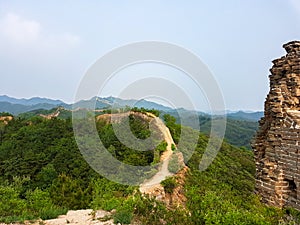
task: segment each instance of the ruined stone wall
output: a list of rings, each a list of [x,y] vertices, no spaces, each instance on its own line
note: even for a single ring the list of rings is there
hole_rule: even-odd
[[[265,111],[264,116],[260,121],[260,128],[258,132],[253,146],[256,164],[256,190],[262,197],[263,202],[279,207],[290,206],[300,210],[300,102],[300,41],[294,41],[283,45],[287,53],[287,55],[273,61],[273,66],[270,70],[270,90],[265,102]]]
[[[97,120],[103,120],[107,122],[108,123],[121,123],[122,120],[129,117],[131,115],[135,116],[142,119],[143,120],[149,122],[154,118],[156,117],[151,114],[152,113],[144,113],[138,112],[131,111],[123,113],[104,114],[97,116]]]

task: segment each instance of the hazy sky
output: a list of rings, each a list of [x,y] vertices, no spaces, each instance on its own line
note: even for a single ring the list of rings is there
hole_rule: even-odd
[[[169,42],[183,47],[197,54],[213,73],[223,93],[227,109],[262,110],[264,100],[268,91],[268,81],[269,69],[272,65],[271,61],[285,54],[282,45],[291,40],[300,39],[300,0],[243,0],[209,1],[191,0],[187,1],[171,0],[150,0],[68,1],[8,1],[0,0],[0,95],[29,98],[33,96],[37,96],[61,99],[67,102],[72,102],[78,86],[85,72],[93,62],[112,49],[133,42],[151,40]],[[188,86],[188,82],[181,78],[176,79],[175,70],[146,65],[145,67],[136,67],[123,72],[123,78],[115,79],[115,84],[106,89],[104,95],[116,95],[121,87],[129,84],[123,81],[134,81],[145,75],[162,75],[173,82]],[[189,93],[195,102],[201,99],[191,84]],[[201,111],[201,103],[197,106]]]

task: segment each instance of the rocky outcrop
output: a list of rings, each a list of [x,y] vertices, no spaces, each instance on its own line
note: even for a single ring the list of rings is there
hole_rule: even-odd
[[[13,119],[13,117],[11,116],[1,116],[0,119],[0,124],[2,121],[5,125],[9,124],[7,123]]]
[[[166,202],[165,200],[166,205],[170,208],[176,208],[180,207],[185,208],[187,200],[186,196],[185,195],[185,191],[184,187],[186,179],[187,174],[189,170],[190,169],[186,166],[183,168],[178,172],[177,172],[175,176],[174,175],[176,182],[176,186],[171,194],[166,193]]]
[[[72,210],[68,211],[66,215],[62,215],[55,219],[34,221],[23,221],[25,222],[21,224],[19,223],[14,223],[8,224],[0,223],[0,225],[122,225],[120,224],[116,224],[114,223],[112,218],[114,213],[114,210],[110,212],[106,211],[100,210],[95,211],[91,209],[86,209],[84,210]]]
[[[265,102],[265,109],[264,116],[260,121],[260,127],[253,145],[256,164],[256,190],[262,197],[263,202],[267,203],[274,206],[281,207],[289,206],[300,210],[300,110],[300,41],[294,41],[283,45],[287,53],[287,55],[273,61],[273,66],[270,70],[270,90]]]
[[[173,174],[176,183],[176,187],[173,189],[172,193],[169,193],[165,192],[164,188],[161,184],[157,184],[146,187],[143,191],[140,186],[140,191],[145,194],[147,194],[150,198],[154,198],[159,201],[163,202],[169,209],[175,209],[179,207],[184,208],[185,208],[187,200],[185,193],[184,186],[186,178],[186,174],[189,170],[187,166],[183,168],[174,175]]]

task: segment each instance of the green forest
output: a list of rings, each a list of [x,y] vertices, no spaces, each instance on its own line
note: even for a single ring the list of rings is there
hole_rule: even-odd
[[[257,118],[253,119],[244,118],[240,117],[233,117],[229,115],[226,119],[226,129],[224,137],[227,142],[235,146],[247,148],[247,149],[251,150],[251,142],[258,128],[258,123]],[[176,122],[180,124],[181,122],[185,123],[182,125],[188,126],[194,129],[201,130],[199,131],[203,133],[209,135],[211,131],[211,125],[213,119],[215,124],[217,127],[225,117],[220,116],[216,116],[205,114],[196,115],[199,119],[199,126],[193,123],[193,118],[195,117],[195,113],[187,111],[182,111],[180,117],[177,112],[167,112],[175,118],[176,118]],[[245,114],[250,116],[253,114]],[[183,118],[182,121],[180,121],[180,118]]]
[[[196,148],[191,157],[188,152],[189,146],[189,138],[185,139],[184,144],[178,147],[175,151],[181,151],[185,157],[185,162],[189,169],[184,186],[187,203],[181,207],[169,208],[162,203],[148,196],[142,196],[137,187],[118,184],[103,177],[94,171],[86,162],[78,149],[74,136],[72,122],[69,118],[60,118],[46,119],[36,116],[17,117],[6,123],[0,121],[0,221],[7,223],[28,220],[55,218],[71,209],[88,209],[86,208],[109,210],[116,209],[113,219],[115,223],[128,224],[134,222],[141,224],[169,224],[255,224],[295,224],[300,223],[300,213],[292,209],[281,210],[263,205],[258,196],[254,194],[254,182],[255,166],[252,152],[243,148],[238,148],[224,141],[216,158],[206,171],[200,172],[198,166],[208,141],[207,135],[188,127],[181,127],[173,116],[165,114],[163,117],[177,145],[182,130],[191,135],[199,136]],[[101,140],[114,157],[127,164],[134,165],[150,165],[158,162],[160,156],[166,148],[166,144],[158,137],[153,142],[153,148],[149,151],[135,151],[123,145],[114,134],[111,123],[99,120],[96,127]],[[131,131],[137,138],[144,139],[150,136],[149,123],[138,117],[130,116],[129,120]],[[162,183],[166,192],[171,193],[178,183],[171,179]]]

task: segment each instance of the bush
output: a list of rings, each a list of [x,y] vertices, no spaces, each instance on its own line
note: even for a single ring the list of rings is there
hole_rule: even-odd
[[[0,186],[0,221],[5,223],[18,222],[22,222],[25,220],[32,220],[40,218],[43,219],[51,219],[56,217],[67,212],[67,210],[63,208],[60,208],[54,205],[51,200],[50,195],[47,191],[43,191],[39,189],[35,189],[34,191],[26,191],[26,199],[22,199],[20,196],[20,188],[12,187],[14,186]],[[15,185],[18,186],[18,184]]]
[[[111,210],[115,209],[120,206],[121,202],[120,199],[116,198],[117,197],[113,197],[105,201],[104,202],[102,206],[102,209],[107,211],[111,211]]]
[[[173,193],[174,188],[178,185],[177,184],[176,181],[174,177],[170,177],[161,182],[161,184],[163,187],[166,193],[171,193],[169,194]]]
[[[68,210],[65,208],[61,208],[53,206],[49,207],[51,208],[44,209],[39,212],[39,216],[42,220],[46,220],[56,218],[60,215],[64,215],[66,214]]]
[[[181,169],[181,166],[178,158],[178,154],[173,153],[171,157],[168,165],[168,169],[170,172],[175,174],[176,173]]]
[[[168,114],[165,114],[163,117],[166,125],[169,129],[175,143],[178,144],[180,138],[181,132],[181,126],[178,124],[176,124],[176,118]]]
[[[132,193],[133,188],[129,187],[109,181],[104,178],[102,179],[97,179],[93,181],[91,183],[93,191],[92,196],[92,201],[90,205],[94,210],[101,209],[109,211],[113,209],[116,209],[120,207],[125,199],[126,196]]]
[[[26,202],[23,198],[22,200],[19,196],[19,193],[14,187],[10,186],[0,186],[0,213],[1,217],[7,217],[12,216],[16,217],[21,216],[26,210]]]
[[[133,217],[133,213],[128,210],[124,209],[120,210],[118,210],[113,217],[114,221],[115,224],[119,223],[124,224],[130,224]]]
[[[49,192],[43,191],[37,188],[32,192],[33,191],[28,191],[26,194],[27,203],[29,208],[34,212],[37,212],[41,210],[49,208],[53,205],[51,200]]]
[[[171,146],[172,151],[175,151],[176,149],[176,147],[173,143]]]
[[[166,151],[168,144],[166,141],[162,141],[156,148],[155,150],[159,152],[159,154],[164,153],[162,152]]]
[[[53,181],[53,183],[50,188],[50,195],[53,202],[53,203],[62,207],[73,209],[81,209],[88,205],[85,201],[89,200],[88,199],[85,195],[84,191],[82,189],[80,182],[80,180],[71,178],[71,177],[64,174],[60,174],[58,178]]]
[[[44,220],[49,219],[55,218],[58,216],[67,212],[67,209],[60,207],[55,206],[52,202],[49,192],[45,191],[43,191],[37,188],[33,192],[29,190],[26,194],[27,204],[28,204],[28,208],[35,217],[39,217]]]
[[[166,141],[162,141],[155,149],[154,154],[153,164],[156,164],[160,162],[160,158],[162,153],[166,151],[168,144]]]

